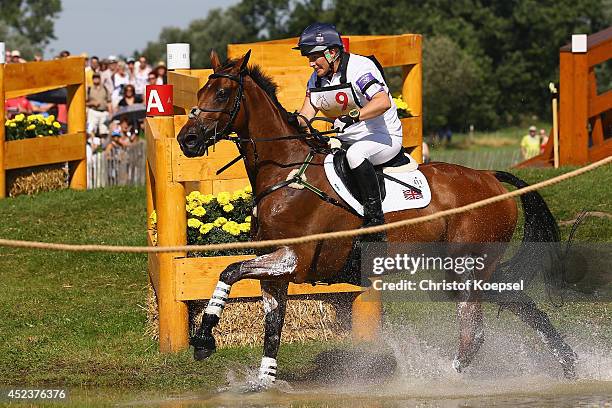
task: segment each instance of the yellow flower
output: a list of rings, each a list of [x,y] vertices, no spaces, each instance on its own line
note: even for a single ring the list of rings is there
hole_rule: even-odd
[[[186,211],[191,212],[200,205],[199,204],[197,201],[188,201],[188,202],[186,205]]]
[[[53,127],[55,127],[57,129],[61,128],[61,124],[60,123],[56,121],[57,122],[53,122]]]
[[[6,126],[8,126],[12,123],[10,119],[8,120],[6,120],[5,125]]]
[[[245,193],[250,194],[252,193],[252,189],[251,185],[247,185],[244,189]]]
[[[157,215],[155,209],[151,214],[149,218],[151,223],[151,224],[155,225],[157,222]]]
[[[201,217],[205,215],[206,214],[206,210],[201,206],[197,206],[199,207],[194,208],[191,213],[196,216],[199,217]]]
[[[200,227],[199,232],[203,235],[205,235],[209,233],[215,226],[214,224],[210,223],[205,223]]]
[[[247,222],[239,224],[239,228],[241,232],[246,232],[250,231],[251,226],[250,222]]]
[[[227,212],[231,212],[234,208],[234,206],[230,203],[223,206],[223,211]]]
[[[240,228],[238,224],[234,221],[229,221],[223,225],[222,228],[224,231],[234,236],[236,236],[240,234]]]
[[[204,204],[209,204],[214,198],[215,197],[211,194],[207,194],[205,195],[200,195],[200,199],[203,205]]]
[[[53,115],[49,115],[47,118],[48,121],[53,122],[55,121],[55,116]]]
[[[24,120],[25,119],[25,115],[20,113],[21,114],[16,115],[14,119],[15,121],[19,122]]]
[[[33,130],[37,127],[33,124],[31,124],[25,129],[29,130]]]
[[[15,127],[17,126],[15,122],[11,122],[9,126],[14,128]]]
[[[228,222],[226,218],[222,217],[218,217],[214,222],[214,226],[219,227],[227,223]]]
[[[49,135],[52,135],[53,133],[52,129],[51,131],[50,129],[48,132]]]
[[[188,202],[196,201],[200,201],[200,192],[198,191],[192,191],[186,198]]]
[[[238,137],[236,133],[234,132],[233,132],[229,134],[228,137]]]
[[[243,198],[244,198],[244,191],[242,190],[237,190],[232,193],[232,200],[237,200]]]
[[[250,223],[252,219],[252,217],[250,216],[246,216],[248,217],[245,217],[244,221]]]
[[[202,226],[202,222],[199,220],[195,218],[189,218],[187,222],[188,227],[195,228],[199,228]]]
[[[228,204],[231,200],[231,196],[229,192],[222,192],[217,195],[217,201],[221,206]]]

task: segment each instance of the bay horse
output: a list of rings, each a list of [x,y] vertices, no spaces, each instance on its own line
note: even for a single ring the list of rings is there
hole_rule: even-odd
[[[216,53],[211,51],[213,73],[197,95],[198,105],[191,110],[188,120],[176,137],[186,157],[202,156],[220,139],[234,140],[243,159],[255,199],[254,213],[251,233],[253,241],[304,236],[311,234],[358,228],[363,224],[360,217],[339,205],[341,200],[327,181],[322,165],[325,156],[308,140],[313,136],[302,131],[276,97],[276,85],[256,66],[248,66],[250,51],[240,58],[221,64]],[[347,262],[353,245],[352,237],[276,248],[253,259],[229,265],[220,275],[218,283],[208,303],[201,325],[191,336],[195,360],[201,360],[211,356],[216,347],[212,330],[218,323],[232,286],[241,279],[257,279],[261,282],[265,319],[264,353],[259,373],[260,382],[267,384],[274,382],[276,375],[276,361],[286,309],[288,284],[321,281],[338,276]],[[434,220],[422,225],[412,225],[387,231],[389,242],[506,243],[510,241],[517,224],[518,210],[515,200],[509,199],[470,211]],[[504,193],[503,181],[519,188],[527,186],[525,182],[506,172],[482,171],[445,163],[430,163],[419,167],[433,188],[431,202],[426,208],[393,212],[384,215],[387,222],[422,216],[457,207]],[[554,327],[547,316],[526,293],[522,293],[514,298],[498,300],[500,307],[510,310],[539,334],[542,340],[561,365],[565,376],[574,377],[576,355]],[[459,294],[456,311],[459,329],[459,344],[452,366],[458,373],[468,367],[484,340],[482,299],[478,293],[467,290]],[[521,196],[525,222],[523,242],[559,242],[558,226],[545,202],[537,192],[530,192]],[[327,201],[307,189],[286,188],[289,173],[302,165],[310,152],[315,155],[305,173],[308,182],[322,191]],[[480,272],[480,279],[488,280],[494,271],[490,268]],[[227,137],[234,130],[239,137]],[[271,138],[270,135],[288,135]]]

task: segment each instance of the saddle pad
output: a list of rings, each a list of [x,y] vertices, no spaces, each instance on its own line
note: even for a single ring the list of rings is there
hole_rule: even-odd
[[[386,196],[382,204],[383,212],[385,213],[409,209],[424,208],[431,202],[431,191],[428,183],[424,175],[418,170],[414,170],[406,172],[390,174],[395,178],[404,182],[421,190],[420,194],[402,185],[391,180],[385,179]],[[333,154],[328,154],[324,161],[324,167],[327,178],[332,187],[343,200],[361,215],[363,215],[363,207],[356,198],[353,197],[340,178],[336,173],[333,162]]]

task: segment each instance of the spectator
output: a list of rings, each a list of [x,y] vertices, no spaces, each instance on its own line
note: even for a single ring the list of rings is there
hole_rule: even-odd
[[[112,104],[113,108],[116,108],[123,94],[123,87],[129,83],[129,79],[128,75],[126,71],[126,65],[124,61],[119,61],[116,65],[116,70],[113,75],[112,80],[114,87],[113,91],[111,95]]]
[[[549,138],[548,134],[545,129],[540,129],[539,133],[540,141],[540,153],[543,153],[549,140]]]
[[[101,82],[101,75],[98,73],[94,73],[92,78],[93,82],[92,86],[87,89],[87,99],[86,103],[87,107],[87,133],[95,137],[97,134],[108,135],[109,130],[106,124],[109,118],[111,95],[106,88]]]
[[[65,50],[64,50],[59,53],[59,57],[60,59],[69,57],[71,55],[69,51]]]
[[[5,62],[7,63],[11,63],[11,51],[7,49],[6,51],[5,49]]]
[[[150,71],[147,77],[147,85],[157,85],[157,76],[155,72],[154,71]]]
[[[128,76],[128,80],[129,84],[135,85],[136,81],[135,70],[135,62],[134,58],[128,58],[127,61],[127,70],[126,72]]]
[[[111,144],[110,142],[104,151],[109,152],[115,149],[128,147],[132,142],[136,140],[136,135],[132,131],[128,119],[125,115],[120,118],[119,125],[111,132]]]
[[[135,92],[135,88],[132,84],[127,84],[123,89],[123,98],[119,101],[118,106],[123,107],[139,103],[143,103],[143,99],[141,95],[137,95]]]
[[[117,60],[115,56],[111,55],[106,61],[106,69],[101,72],[101,77],[102,85],[106,87],[111,95],[114,89],[113,76],[117,68]]]
[[[144,95],[146,86],[148,82],[148,77],[151,71],[151,69],[148,65],[145,57],[142,55],[136,63],[135,68],[135,83],[134,83],[137,96],[138,95]],[[157,79],[157,77],[154,78]]]
[[[165,64],[163,61],[159,61],[158,65],[154,70],[157,76],[157,85],[162,85],[167,83],[167,79],[166,77],[167,73],[167,69]]]
[[[93,56],[90,58],[89,65],[90,67],[94,73],[100,71],[100,61],[98,57],[97,56]]]
[[[539,154],[540,150],[540,139],[536,133],[538,129],[534,126],[530,126],[529,133],[522,138],[520,146],[522,155],[525,160],[529,159]]]
[[[5,100],[5,109],[7,118],[12,118],[19,113],[30,114],[32,113],[32,106],[29,100],[27,100],[25,96]]]
[[[423,139],[422,146],[422,158],[423,164],[426,164],[430,162],[430,152],[428,144]]]
[[[34,61],[37,62],[43,61],[43,58],[41,54],[37,53],[35,54],[34,55]]]
[[[10,62],[13,63],[21,63],[26,62],[25,60],[21,58],[21,55],[19,50],[13,50],[11,53],[11,57]]]

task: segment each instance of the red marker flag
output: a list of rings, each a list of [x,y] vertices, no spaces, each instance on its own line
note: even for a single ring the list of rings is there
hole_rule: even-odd
[[[173,115],[173,85],[147,85],[145,94],[146,98],[146,112],[147,116],[168,116]]]

